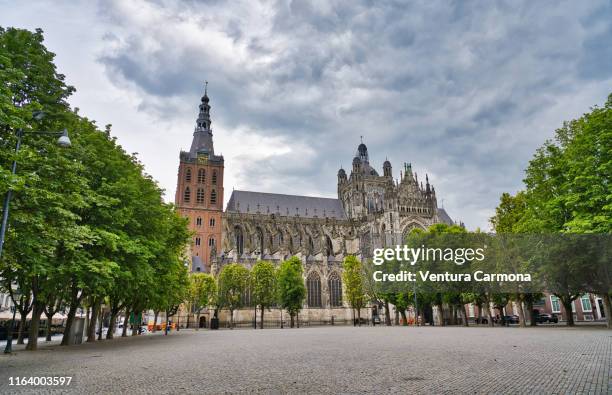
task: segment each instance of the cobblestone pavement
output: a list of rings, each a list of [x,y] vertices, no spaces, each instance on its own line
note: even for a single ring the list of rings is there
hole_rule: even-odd
[[[8,387],[8,376],[74,376],[73,383],[63,390],[92,393],[224,393],[247,392],[270,393],[459,393],[612,393],[612,331],[601,328],[568,328],[402,327],[321,327],[300,329],[184,331],[167,336],[155,335],[127,338],[69,347],[47,346],[36,352],[17,351],[16,355],[0,355],[0,394],[18,389],[32,392],[51,391],[47,388]]]

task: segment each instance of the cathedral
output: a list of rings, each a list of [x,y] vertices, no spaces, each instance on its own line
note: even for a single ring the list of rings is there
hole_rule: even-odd
[[[368,149],[362,141],[357,148],[349,174],[342,167],[337,174],[337,199],[239,190],[233,190],[225,209],[223,211],[223,157],[214,154],[209,99],[206,89],[202,98],[189,152],[181,152],[175,201],[179,213],[189,219],[189,225],[194,234],[191,246],[191,271],[217,274],[225,264],[237,262],[250,268],[258,260],[267,260],[277,264],[291,256],[298,256],[304,265],[304,280],[308,291],[301,320],[350,319],[351,312],[343,298],[341,273],[344,256],[351,254],[363,260],[371,257],[372,249],[401,243],[412,228],[424,229],[435,223],[454,223],[444,210],[438,207],[435,189],[427,177],[419,182],[417,174],[413,172],[410,163],[404,163],[398,179],[394,178],[391,164],[387,159],[382,166],[382,176],[370,163]],[[237,313],[237,321],[252,319],[252,310]]]

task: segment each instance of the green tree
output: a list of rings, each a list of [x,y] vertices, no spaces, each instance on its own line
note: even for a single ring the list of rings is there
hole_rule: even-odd
[[[516,227],[519,231],[541,233],[591,233],[610,234],[612,230],[612,195],[610,191],[612,172],[612,94],[603,107],[595,107],[588,113],[577,119],[566,123],[556,131],[554,140],[550,140],[537,150],[526,171],[525,184],[525,195],[526,205],[525,214]],[[557,294],[567,311],[567,325],[574,325],[570,305],[580,294],[579,290],[572,292],[568,282],[583,275],[585,268],[578,263],[579,259],[572,262],[550,262],[549,267],[543,268],[549,272],[548,279],[553,283],[563,283],[561,288],[565,290]],[[597,292],[603,299],[608,323],[608,327],[612,328],[610,301],[610,269],[607,265],[593,282],[596,286],[587,291]]]
[[[190,287],[190,299],[193,309],[195,309],[197,315],[196,322],[196,331],[199,327],[200,315],[202,309],[214,302],[214,299],[217,293],[217,285],[213,276],[205,273],[195,273],[190,276],[191,289]]]
[[[306,289],[304,283],[302,262],[295,256],[281,263],[278,273],[278,298],[280,306],[289,312],[291,322],[290,327],[294,328],[295,317],[301,309],[306,296]]]
[[[345,293],[349,304],[353,310],[353,320],[355,323],[355,309],[357,312],[357,322],[360,327],[361,325],[361,309],[366,305],[366,298],[364,286],[363,268],[361,263],[354,255],[350,255],[344,258],[342,275],[345,288]]]
[[[266,308],[270,308],[276,301],[277,292],[276,288],[277,278],[277,273],[273,263],[266,261],[258,261],[253,267],[251,273],[252,296],[255,306],[259,306],[260,310],[260,329],[263,329],[264,325],[264,312]]]
[[[250,273],[248,269],[237,263],[232,263],[223,267],[219,275],[218,281],[219,303],[221,307],[227,308],[230,312],[230,327],[234,328],[234,316],[233,312],[243,306],[243,293],[248,289]]]

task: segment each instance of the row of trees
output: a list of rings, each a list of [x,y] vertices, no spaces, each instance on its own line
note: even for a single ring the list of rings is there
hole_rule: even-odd
[[[171,315],[185,298],[188,278],[182,255],[190,236],[184,219],[179,217],[172,206],[163,202],[161,189],[145,171],[135,155],[126,153],[111,134],[110,124],[103,130],[69,106],[67,100],[75,89],[67,84],[53,63],[54,55],[43,46],[43,32],[0,28],[0,152],[0,192],[3,196],[9,189],[13,191],[9,225],[0,266],[0,285],[5,292],[9,292],[21,317],[19,334],[23,334],[27,315],[31,313],[28,349],[36,349],[40,318],[44,313],[50,325],[52,315],[61,310],[67,313],[65,333],[69,333],[78,308],[87,308],[90,313],[88,341],[94,341],[96,324],[104,304],[110,311],[110,328],[107,336],[112,339],[116,317],[124,310],[138,318],[144,309],[164,310]],[[68,149],[57,148],[54,141],[43,135],[26,134],[20,152],[15,154],[16,131],[55,131],[65,129],[69,131],[72,147]],[[46,114],[43,119],[33,119],[32,112],[41,110]],[[14,159],[17,163],[17,174],[11,176],[10,165]],[[61,344],[69,343],[66,334]]]
[[[597,275],[600,281],[584,281],[584,263],[579,258],[586,256],[584,251],[571,251],[571,245],[566,253],[575,259],[561,259],[556,266],[549,267],[550,284],[564,291],[555,290],[554,294],[559,298],[567,314],[567,324],[573,326],[572,303],[585,292],[597,293],[603,301],[608,328],[612,328],[611,290],[612,260],[610,256],[610,236],[612,229],[612,93],[603,107],[596,107],[578,119],[567,122],[557,130],[554,137],[537,150],[526,171],[524,189],[513,195],[504,192],[491,222],[497,234],[521,234],[525,233],[575,235],[598,235],[603,240],[598,247],[600,253],[607,253],[607,261],[589,269]],[[513,298],[529,305],[538,295],[518,293]]]
[[[302,308],[307,292],[304,282],[302,264],[299,258],[292,257],[282,262],[277,269],[272,262],[264,261],[258,261],[250,270],[242,265],[236,263],[224,265],[216,280],[211,274],[198,273],[191,275],[190,296],[187,302],[188,310],[196,312],[198,322],[200,317],[200,311],[206,307],[215,308],[215,317],[219,309],[227,309],[230,313],[230,327],[234,326],[233,315],[235,310],[246,307],[245,294],[250,293],[250,305],[260,309],[260,328],[263,328],[265,310],[277,306],[287,311],[290,316],[290,326],[295,327],[295,319]],[[360,309],[364,307],[367,300],[363,279],[363,272],[361,264],[354,256],[347,256],[343,263],[343,276],[346,297],[355,314],[360,318]]]

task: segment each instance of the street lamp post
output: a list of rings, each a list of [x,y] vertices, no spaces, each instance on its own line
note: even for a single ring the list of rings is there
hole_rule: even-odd
[[[7,341],[4,352],[5,354],[9,354],[12,353],[12,339],[14,330],[14,326],[16,313],[17,309],[15,304],[11,308],[11,309],[13,313],[11,323],[8,329],[7,337]]]
[[[31,131],[25,132],[22,128],[16,130],[17,140],[15,150],[15,155],[20,151],[23,136],[27,134],[43,135],[47,135],[59,137],[57,141],[58,146],[66,148],[70,147],[71,143],[66,128],[61,132]],[[9,187],[6,194],[3,206],[3,211],[2,220],[0,228],[0,258],[2,257],[3,247],[5,239],[5,236],[8,225],[8,219],[10,202],[12,195],[12,191]],[[13,302],[13,314],[10,329],[11,329],[7,338],[7,343],[5,347],[4,353],[12,353],[12,334],[14,327],[16,311],[16,306]],[[16,174],[17,160],[15,157],[12,164],[11,171],[12,175]],[[43,116],[43,112],[37,112],[33,115],[36,120],[40,120]]]
[[[15,149],[15,154],[19,153],[23,136],[27,134],[48,135],[59,137],[56,143],[61,147],[70,147],[71,143],[66,129],[60,132],[30,131],[26,132],[19,128],[16,133],[17,137],[17,141]],[[12,190],[9,188],[6,195],[3,207],[3,212],[2,221],[0,229],[0,259],[2,256],[3,248],[8,221],[10,201],[12,196]],[[11,171],[12,175],[16,174],[17,163],[15,158],[12,164]]]

